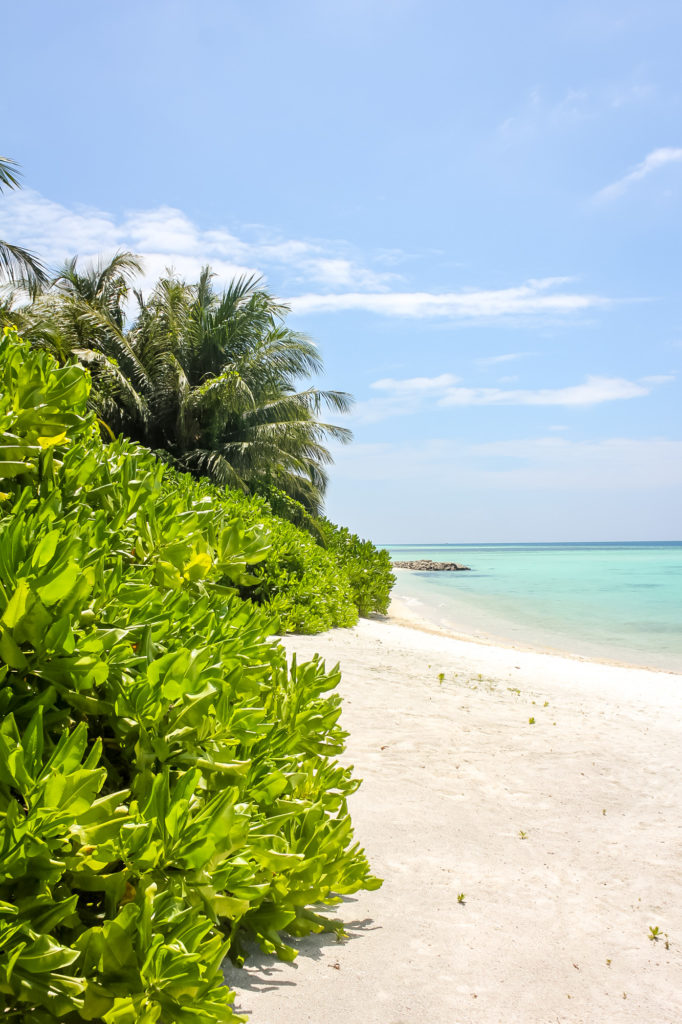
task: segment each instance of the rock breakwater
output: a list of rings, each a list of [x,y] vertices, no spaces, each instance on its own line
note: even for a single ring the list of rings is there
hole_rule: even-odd
[[[421,571],[444,571],[448,572],[459,571],[470,571],[470,567],[456,563],[444,562],[437,562],[430,560],[422,559],[424,560],[402,561],[393,561],[393,567],[400,568],[404,568]]]

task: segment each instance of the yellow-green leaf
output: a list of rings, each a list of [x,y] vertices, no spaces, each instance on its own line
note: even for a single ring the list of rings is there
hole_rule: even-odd
[[[30,586],[27,580],[23,579],[18,582],[17,586],[4,611],[1,620],[3,624],[10,628],[16,626],[25,613],[30,593]]]
[[[38,437],[38,443],[43,450],[50,448],[63,443],[69,443],[69,440],[66,436],[66,430],[56,435],[50,436],[44,436]]]

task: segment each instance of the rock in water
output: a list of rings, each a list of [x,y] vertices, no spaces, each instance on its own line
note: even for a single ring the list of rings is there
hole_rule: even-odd
[[[441,562],[436,562],[431,560],[421,559],[423,560],[403,561],[394,561],[393,566],[399,568],[404,568],[421,571],[445,571],[449,572],[456,571],[471,571],[469,567],[457,563]]]

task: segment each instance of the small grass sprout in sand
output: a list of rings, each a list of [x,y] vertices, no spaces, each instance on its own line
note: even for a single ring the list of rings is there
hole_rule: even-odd
[[[650,941],[657,942],[661,938],[665,939],[664,945],[666,950],[670,949],[669,937],[667,933],[661,933],[659,926],[649,926],[649,933],[648,937]]]
[[[534,725],[535,723],[535,719],[532,715],[530,718],[529,716],[528,722],[530,725]]]
[[[466,897],[465,893],[462,892],[457,894],[457,900],[458,904],[463,905],[465,904]]]
[[[525,840],[527,838],[528,834],[526,831],[520,830],[519,831],[519,837],[521,840]]]

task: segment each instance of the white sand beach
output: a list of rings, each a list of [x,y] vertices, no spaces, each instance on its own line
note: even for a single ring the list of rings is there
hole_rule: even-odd
[[[355,831],[384,887],[357,895],[337,908],[351,937],[341,944],[328,934],[301,940],[297,962],[288,965],[258,955],[241,971],[229,968],[228,980],[237,990],[236,1008],[250,1014],[252,1024],[494,1024],[601,1024],[607,1022],[678,1024],[682,1011],[682,676],[478,643],[426,632],[401,623],[410,610],[392,605],[392,619],[362,620],[358,626],[313,637],[285,637],[286,648],[304,659],[318,651],[330,666],[341,661],[344,727],[350,732],[346,758],[365,781],[350,801]],[[660,939],[650,940],[650,928],[659,928]]]

